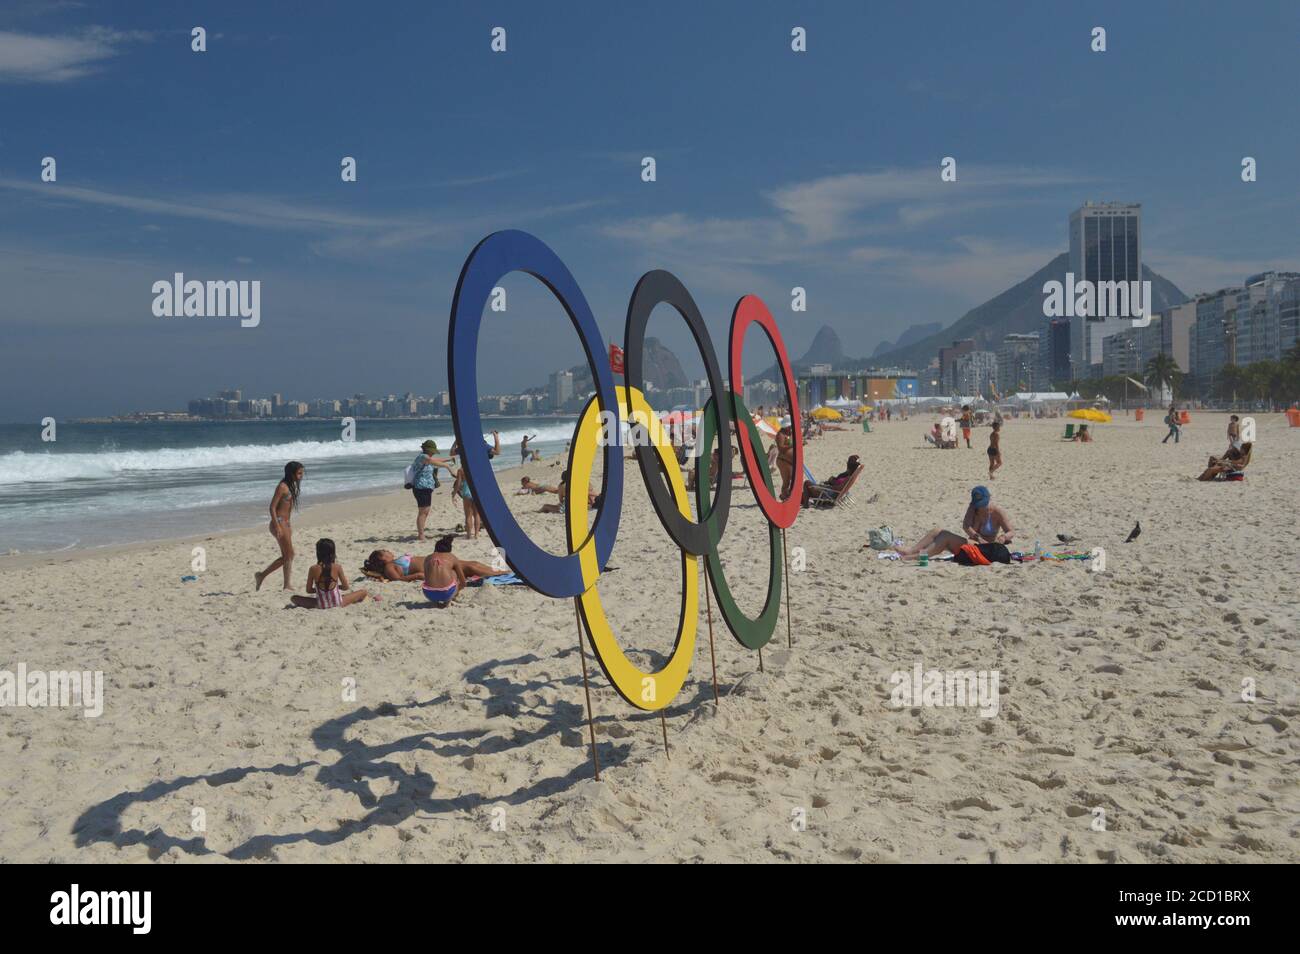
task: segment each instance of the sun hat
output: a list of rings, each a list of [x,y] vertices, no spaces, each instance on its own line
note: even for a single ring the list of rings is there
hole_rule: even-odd
[[[437,451],[437,445],[435,441],[431,440],[425,440],[420,447],[427,453],[431,453]]]

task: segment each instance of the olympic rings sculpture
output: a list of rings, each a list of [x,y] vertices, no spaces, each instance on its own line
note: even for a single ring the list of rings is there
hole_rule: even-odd
[[[779,613],[784,550],[780,531],[793,525],[800,509],[799,494],[778,500],[768,469],[755,450],[762,441],[741,396],[725,387],[711,339],[691,294],[673,274],[657,269],[640,278],[629,302],[624,343],[626,386],[615,386],[605,344],[585,296],[565,264],[539,238],[512,229],[488,235],[470,252],[458,280],[449,323],[448,374],[453,423],[464,466],[489,533],[513,571],[531,587],[550,597],[575,599],[595,657],[613,686],[628,703],[645,711],[668,706],[685,683],[694,652],[699,601],[698,556],[706,557],[711,585],[728,628],[742,645],[757,650],[772,637]],[[526,272],[541,281],[561,303],[581,341],[597,392],[582,411],[571,442],[565,512],[569,554],[555,555],[538,546],[516,522],[494,477],[478,407],[477,354],[479,331],[485,305],[501,278],[512,271]],[[645,437],[634,442],[642,478],[661,523],[681,551],[682,597],[676,642],[668,662],[657,672],[640,671],[622,651],[602,608],[596,585],[613,548],[621,516],[624,486],[621,438],[601,441],[601,419],[636,423]],[[660,303],[670,304],[688,324],[704,363],[712,396],[706,406],[696,458],[696,521],[692,521],[688,494],[669,440],[643,393],[643,347],[649,314]],[[769,578],[764,610],[755,620],[744,617],[729,589],[718,553],[731,505],[731,443],[728,437],[734,421],[745,474],[769,527]],[[764,331],[775,352],[790,401],[795,479],[803,470],[802,438],[794,375],[782,337],[768,309],[756,295],[743,296],[733,310],[729,339],[729,382],[743,381],[742,357],[745,332],[755,323]],[[593,525],[589,525],[586,495],[598,446],[603,445],[602,500]],[[714,439],[719,439],[719,478],[716,495],[710,492],[709,467]]]

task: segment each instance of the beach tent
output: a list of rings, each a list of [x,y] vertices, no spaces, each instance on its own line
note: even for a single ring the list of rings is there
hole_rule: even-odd
[[[829,400],[825,402],[826,405],[837,409],[844,409],[853,408],[858,402],[854,399],[841,397]]]
[[[1018,392],[1007,397],[1007,401],[1025,404],[1046,403],[1063,403],[1070,400],[1070,396],[1064,392]]]

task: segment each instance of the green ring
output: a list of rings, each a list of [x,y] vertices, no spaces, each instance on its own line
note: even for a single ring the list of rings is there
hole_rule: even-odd
[[[770,564],[767,596],[763,612],[755,619],[750,619],[739,608],[725,579],[718,550],[719,539],[714,520],[710,519],[704,524],[708,527],[710,546],[704,555],[707,561],[709,579],[722,616],[731,632],[740,643],[750,649],[759,649],[771,639],[779,617],[781,598],[783,551],[780,529],[769,521]],[[705,408],[696,467],[697,512],[709,513],[710,502],[708,469],[717,430],[717,414],[712,396]],[[753,447],[762,447],[761,438],[749,412],[740,396],[732,392],[733,418],[747,427]],[[774,494],[775,490],[769,469],[764,465],[760,470],[768,490]],[[719,479],[731,479],[730,475],[719,474]]]

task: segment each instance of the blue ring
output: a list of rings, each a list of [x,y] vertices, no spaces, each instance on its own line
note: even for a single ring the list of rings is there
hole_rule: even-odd
[[[488,457],[478,405],[477,354],[479,331],[485,306],[493,289],[508,272],[523,271],[541,281],[559,300],[581,340],[596,387],[596,397],[601,411],[621,419],[603,338],[585,297],[568,268],[548,246],[531,234],[516,229],[491,233],[474,248],[462,269],[453,299],[449,330],[448,375],[453,424],[464,467],[490,536],[501,549],[510,568],[532,587],[553,598],[579,597],[585,590],[580,558],[574,553],[559,557],[538,546],[521,528],[504,500]],[[603,498],[592,529],[598,565],[603,572],[618,533],[623,495],[622,445],[614,440],[604,447]]]

